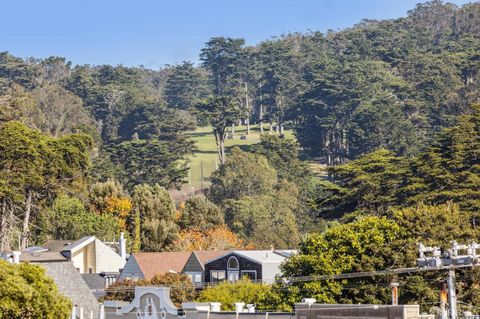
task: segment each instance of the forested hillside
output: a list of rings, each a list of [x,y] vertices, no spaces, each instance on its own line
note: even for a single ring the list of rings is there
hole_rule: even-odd
[[[421,240],[423,231],[432,235],[427,244],[446,243],[445,223],[453,224],[447,231],[461,239],[478,239],[480,191],[480,2],[458,7],[438,0],[419,4],[403,18],[379,21],[365,20],[347,30],[288,34],[248,46],[243,39],[216,37],[208,40],[199,54],[199,63],[188,62],[155,70],[138,67],[102,65],[72,65],[66,58],[26,59],[0,52],[0,251],[21,248],[50,239],[77,239],[87,234],[110,240],[122,231],[127,234],[130,252],[145,251],[250,248],[301,248],[302,254],[284,266],[285,277],[379,269],[412,265],[416,241]],[[211,187],[184,202],[173,202],[168,190],[182,187],[188,180],[189,162],[196,149],[191,132],[198,127],[208,128],[201,134],[211,134],[217,145],[218,168],[211,177]],[[323,301],[376,302],[385,296],[367,289],[380,283],[366,280],[364,290],[344,292],[345,281],[318,286],[301,283],[291,288],[275,287],[291,294],[274,307],[285,308],[305,291]],[[407,301],[432,300],[433,274],[431,279],[416,278],[409,287],[421,285],[423,292],[412,288],[406,296]],[[253,124],[260,130],[260,143],[225,149],[226,139],[248,139]],[[479,280],[468,272],[462,294],[473,300],[480,298],[471,290]],[[327,165],[324,175],[314,174],[306,160]],[[348,256],[350,240],[359,242]],[[296,139],[286,137],[285,130],[293,130]],[[324,259],[316,259],[322,251],[328,253]],[[242,137],[234,129],[243,126]],[[334,265],[336,260],[345,260],[342,266]],[[406,253],[399,258],[396,247]]]

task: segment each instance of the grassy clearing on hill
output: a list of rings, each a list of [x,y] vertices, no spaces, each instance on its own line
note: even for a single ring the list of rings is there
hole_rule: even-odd
[[[215,171],[219,164],[218,161],[217,149],[211,127],[203,127],[196,130],[190,134],[196,143],[197,150],[191,160],[190,181],[190,186],[194,187],[198,189],[209,185],[209,179],[213,171]],[[251,125],[250,134],[245,140],[240,139],[241,136],[246,134],[246,126],[240,126],[235,128],[235,135],[233,139],[227,139],[225,143],[226,151],[228,156],[229,149],[233,146],[238,146],[244,149],[248,149],[249,146],[260,142],[260,127],[257,125]],[[293,138],[293,133],[289,129],[285,133],[288,138]],[[264,131],[268,133],[268,127],[264,125]],[[204,178],[202,182],[202,174]]]

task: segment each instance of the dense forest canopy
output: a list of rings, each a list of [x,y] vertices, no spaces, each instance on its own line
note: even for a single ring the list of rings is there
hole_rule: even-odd
[[[268,39],[255,45],[247,45],[244,39],[220,37],[208,38],[196,64],[189,61],[155,70],[117,65],[73,65],[62,57],[22,59],[6,52],[0,53],[0,250],[7,250],[50,239],[74,239],[89,234],[108,239],[125,231],[132,251],[262,248],[300,248],[300,254],[283,267],[284,278],[412,265],[415,243],[427,232],[431,235],[428,244],[446,243],[445,223],[451,223],[450,235],[478,241],[480,189],[480,2],[459,6],[436,0],[416,5],[405,17],[383,21],[366,20],[341,31],[294,33]],[[284,287],[286,280],[273,287],[278,309],[287,309],[302,295],[314,296],[323,301],[380,302],[386,298],[384,283],[370,279],[364,281],[304,283]],[[217,146],[220,167],[212,174],[210,189],[181,203],[173,201],[168,191],[186,183],[191,156],[197,150],[190,133],[199,126],[210,128]],[[432,303],[436,276],[400,278],[406,290],[405,301]],[[248,147],[225,149],[225,142],[239,125],[245,125],[247,134],[251,125],[260,125],[261,143]],[[461,296],[474,303],[480,299],[473,291],[478,282],[478,273],[465,271]],[[309,166],[312,161],[326,165],[325,174],[315,174]],[[292,130],[296,139],[286,138],[286,130]],[[400,258],[394,249],[399,247],[406,253]],[[354,290],[344,290],[349,285],[356,285]]]

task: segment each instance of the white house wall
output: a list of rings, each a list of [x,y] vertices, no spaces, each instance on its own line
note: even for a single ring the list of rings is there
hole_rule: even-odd
[[[108,246],[101,241],[97,239],[95,241],[96,272],[96,273],[107,272],[119,272],[125,265],[125,260],[118,254]]]

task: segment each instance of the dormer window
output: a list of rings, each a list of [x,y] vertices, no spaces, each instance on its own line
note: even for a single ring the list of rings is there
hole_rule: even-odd
[[[232,256],[232,257],[229,258],[227,264],[227,269],[230,270],[239,270],[239,263],[237,258]]]

